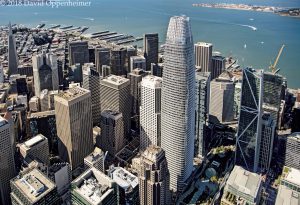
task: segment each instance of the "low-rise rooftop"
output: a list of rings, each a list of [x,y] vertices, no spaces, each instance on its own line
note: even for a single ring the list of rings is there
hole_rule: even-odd
[[[94,205],[98,205],[102,204],[102,201],[107,197],[112,197],[112,194],[116,194],[114,188],[115,190],[115,182],[103,173],[95,168],[90,168],[73,181],[72,184],[73,193],[72,194],[79,196],[83,198],[91,204]]]
[[[276,199],[275,205],[299,205],[300,203],[300,193],[292,190],[285,186],[281,185],[280,184],[278,191]]]
[[[121,187],[128,192],[129,192],[133,189],[138,186],[138,177],[132,174],[128,171],[121,167],[111,167],[111,169],[109,171],[109,176]]]
[[[20,176],[17,177],[12,180],[12,182],[24,195],[29,201],[33,204],[38,201],[54,189],[56,188],[55,184],[38,170],[37,167],[29,172],[20,177]]]
[[[25,150],[27,150],[40,143],[45,141],[46,140],[48,139],[44,136],[40,134],[39,134],[34,137],[28,140],[21,145],[21,148]]]
[[[294,185],[298,187],[300,187],[300,170],[293,168],[285,166],[283,170],[282,176],[282,180],[283,180]]]
[[[239,166],[235,166],[229,177],[227,181],[226,186],[228,186],[228,190],[234,191],[245,194],[254,198],[256,198],[259,193],[258,192],[260,188],[261,184],[261,178],[258,174],[247,171],[241,167]]]
[[[90,164],[94,164],[94,163],[99,161],[101,158],[103,161],[104,156],[104,152],[99,148],[96,147],[94,151],[86,157],[85,156],[84,161],[90,163]]]

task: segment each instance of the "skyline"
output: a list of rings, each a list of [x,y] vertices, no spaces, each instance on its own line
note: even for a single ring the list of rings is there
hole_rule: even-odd
[[[250,11],[200,7],[193,6],[189,0],[183,3],[178,0],[144,0],[144,4],[131,5],[139,0],[124,1],[114,0],[117,4],[113,6],[109,0],[90,0],[91,6],[60,5],[47,11],[45,6],[18,6],[12,14],[1,13],[16,20],[0,27],[0,171],[0,205],[16,205],[41,203],[47,205],[180,205],[213,204],[230,205],[242,204],[255,205],[284,205],[300,201],[299,165],[300,161],[300,71],[293,72],[299,67],[300,40],[297,35],[300,30],[300,18],[289,18],[296,12],[300,12],[300,7],[288,10],[289,16],[275,15],[271,12],[258,12],[254,5]],[[15,23],[21,17],[32,23],[39,19],[39,23],[33,26],[26,26]],[[42,16],[58,20],[58,23],[44,22]],[[270,65],[259,66],[263,61],[270,61]],[[104,23],[112,28],[103,28]],[[0,1],[0,12],[4,7]]]
[[[215,51],[219,51],[225,56],[232,56],[237,58],[242,67],[251,66],[254,68],[268,69],[270,62],[273,62],[278,51],[282,44],[287,45],[278,64],[281,69],[280,73],[289,79],[289,86],[293,88],[300,87],[299,81],[295,78],[296,64],[300,47],[300,42],[297,34],[300,30],[300,21],[297,19],[279,16],[267,13],[248,11],[240,11],[224,10],[209,8],[193,8],[191,3],[196,3],[192,0],[184,3],[179,2],[180,8],[175,4],[168,1],[146,1],[150,9],[145,9],[142,4],[134,2],[135,0],[124,3],[117,0],[112,11],[111,2],[105,1],[93,2],[93,7],[85,8],[77,8],[53,9],[29,7],[12,8],[2,9],[5,7],[0,7],[2,17],[0,21],[0,25],[6,25],[8,21],[19,24],[26,24],[31,27],[36,27],[39,23],[44,23],[49,26],[51,24],[56,24],[80,26],[88,26],[89,30],[85,33],[97,32],[105,30],[110,30],[137,36],[141,36],[145,33],[155,32],[159,33],[160,43],[164,43],[168,18],[174,15],[179,15],[184,14],[190,17],[194,28],[193,33],[195,41],[203,41],[213,43],[215,47]],[[8,18],[10,12],[15,10],[21,10],[23,15],[16,15]],[[248,26],[253,26],[257,28],[255,32]],[[291,6],[300,6],[296,4],[290,3]],[[51,15],[54,10],[58,15]],[[237,14],[241,18],[236,18]],[[246,49],[243,47],[247,45]]]

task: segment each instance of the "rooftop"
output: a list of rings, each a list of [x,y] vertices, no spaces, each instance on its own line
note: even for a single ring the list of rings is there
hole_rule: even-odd
[[[209,77],[211,73],[209,72],[196,72],[196,76],[207,78]]]
[[[42,174],[43,173],[36,168],[25,174],[21,177],[17,177],[12,180],[12,184],[13,182],[17,188],[32,202],[32,204],[38,201],[50,192],[56,187],[55,184]]]
[[[285,186],[281,185],[280,184],[278,191],[276,200],[275,205],[299,205],[300,203],[300,193],[294,191]]]
[[[55,111],[53,110],[49,110],[51,111],[47,111],[41,112],[31,113],[30,118],[43,118],[49,116],[54,116],[55,115]]]
[[[198,42],[194,45],[196,46],[200,46],[209,47],[214,45],[212,43],[202,42]]]
[[[8,124],[7,120],[1,116],[0,117],[0,127],[5,126],[3,125]]]
[[[76,179],[72,182],[73,191],[78,194],[90,203],[90,204],[95,205],[101,204],[101,203],[110,193],[114,192],[113,188],[115,188],[113,186],[115,182],[103,173],[95,168],[90,168],[82,174]]]
[[[132,75],[136,76],[145,75],[146,73],[143,69],[139,68],[137,68],[133,69],[129,74],[128,72],[128,75]]]
[[[62,98],[68,101],[72,101],[73,100],[90,92],[90,91],[87,90],[83,88],[79,87],[73,87],[65,91],[58,93],[57,96]]]
[[[161,155],[161,154],[165,153],[164,152],[159,146],[151,145],[143,152],[143,158],[145,158],[152,161],[152,162],[156,162]]]
[[[259,189],[261,185],[261,178],[258,174],[247,171],[241,167],[239,166],[235,166],[228,179],[226,184],[226,188],[228,185],[229,189],[233,189],[237,191],[251,196],[252,197],[256,198],[256,197],[258,194]]]
[[[103,117],[112,119],[116,120],[123,117],[122,113],[116,111],[108,110],[104,110],[103,112],[102,110],[101,116],[103,116]]]
[[[297,133],[294,133],[288,136],[288,138],[292,139],[296,141],[300,142],[300,132],[295,132]]]
[[[29,149],[38,144],[45,141],[46,139],[47,141],[47,138],[41,134],[39,134],[37,135],[29,140],[28,140],[21,145],[21,147],[23,147],[25,149]]]
[[[104,153],[101,149],[96,147],[94,151],[86,157],[85,156],[84,161],[87,161],[91,163],[99,161],[99,159],[103,159],[104,157]]]
[[[131,56],[130,58],[134,60],[141,60],[145,61],[145,57],[143,56]]]
[[[300,186],[300,170],[294,168],[288,167],[285,166],[283,170],[282,179],[297,186]]]
[[[214,55],[213,57],[212,55],[212,59],[221,60],[226,60],[226,58],[222,56],[218,55]]]
[[[111,84],[116,85],[118,86],[123,84],[130,81],[129,80],[129,79],[119,76],[113,75],[112,75],[108,76],[109,77],[103,79],[102,82],[107,82]]]
[[[136,188],[134,187],[138,186],[138,177],[132,174],[123,168],[121,167],[113,167],[109,172],[110,177],[121,187],[127,191],[130,191],[131,189],[132,188]]]
[[[151,75],[149,75],[145,76],[142,80],[141,85],[146,87],[155,88],[161,88],[163,79],[160,77],[155,76]]]

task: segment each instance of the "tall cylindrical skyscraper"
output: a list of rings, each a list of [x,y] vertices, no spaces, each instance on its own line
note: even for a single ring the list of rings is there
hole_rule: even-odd
[[[162,122],[161,126],[162,130],[161,137],[161,146],[165,151],[170,173],[170,189],[174,191],[181,191],[185,181],[191,174],[193,167],[194,139],[195,101],[195,67],[193,51],[193,41],[189,18],[184,16],[175,16],[170,19],[166,40],[165,49],[165,60],[162,87]]]

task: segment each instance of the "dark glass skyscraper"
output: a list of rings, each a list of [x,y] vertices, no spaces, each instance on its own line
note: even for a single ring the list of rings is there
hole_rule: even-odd
[[[236,157],[235,155],[236,164],[243,167],[248,170],[254,172],[258,171],[259,160],[260,150],[262,118],[262,110],[263,78],[263,73],[256,71],[252,69],[247,68],[243,70],[243,75],[241,99],[241,106],[236,143]]]
[[[74,65],[78,63],[82,65],[85,63],[89,63],[89,55],[88,42],[86,41],[73,41],[75,42],[70,42],[69,47],[69,66]]]
[[[144,56],[146,59],[146,70],[151,70],[151,63],[158,63],[159,39],[159,37],[157,33],[152,33],[154,34],[145,34],[144,37]]]
[[[161,147],[165,150],[170,172],[170,189],[174,191],[181,191],[185,182],[192,172],[193,164],[195,129],[194,130],[195,122],[195,68],[193,50],[193,40],[189,17],[183,16],[175,16],[170,19],[167,35],[164,54],[165,58],[162,87],[162,124]]]

